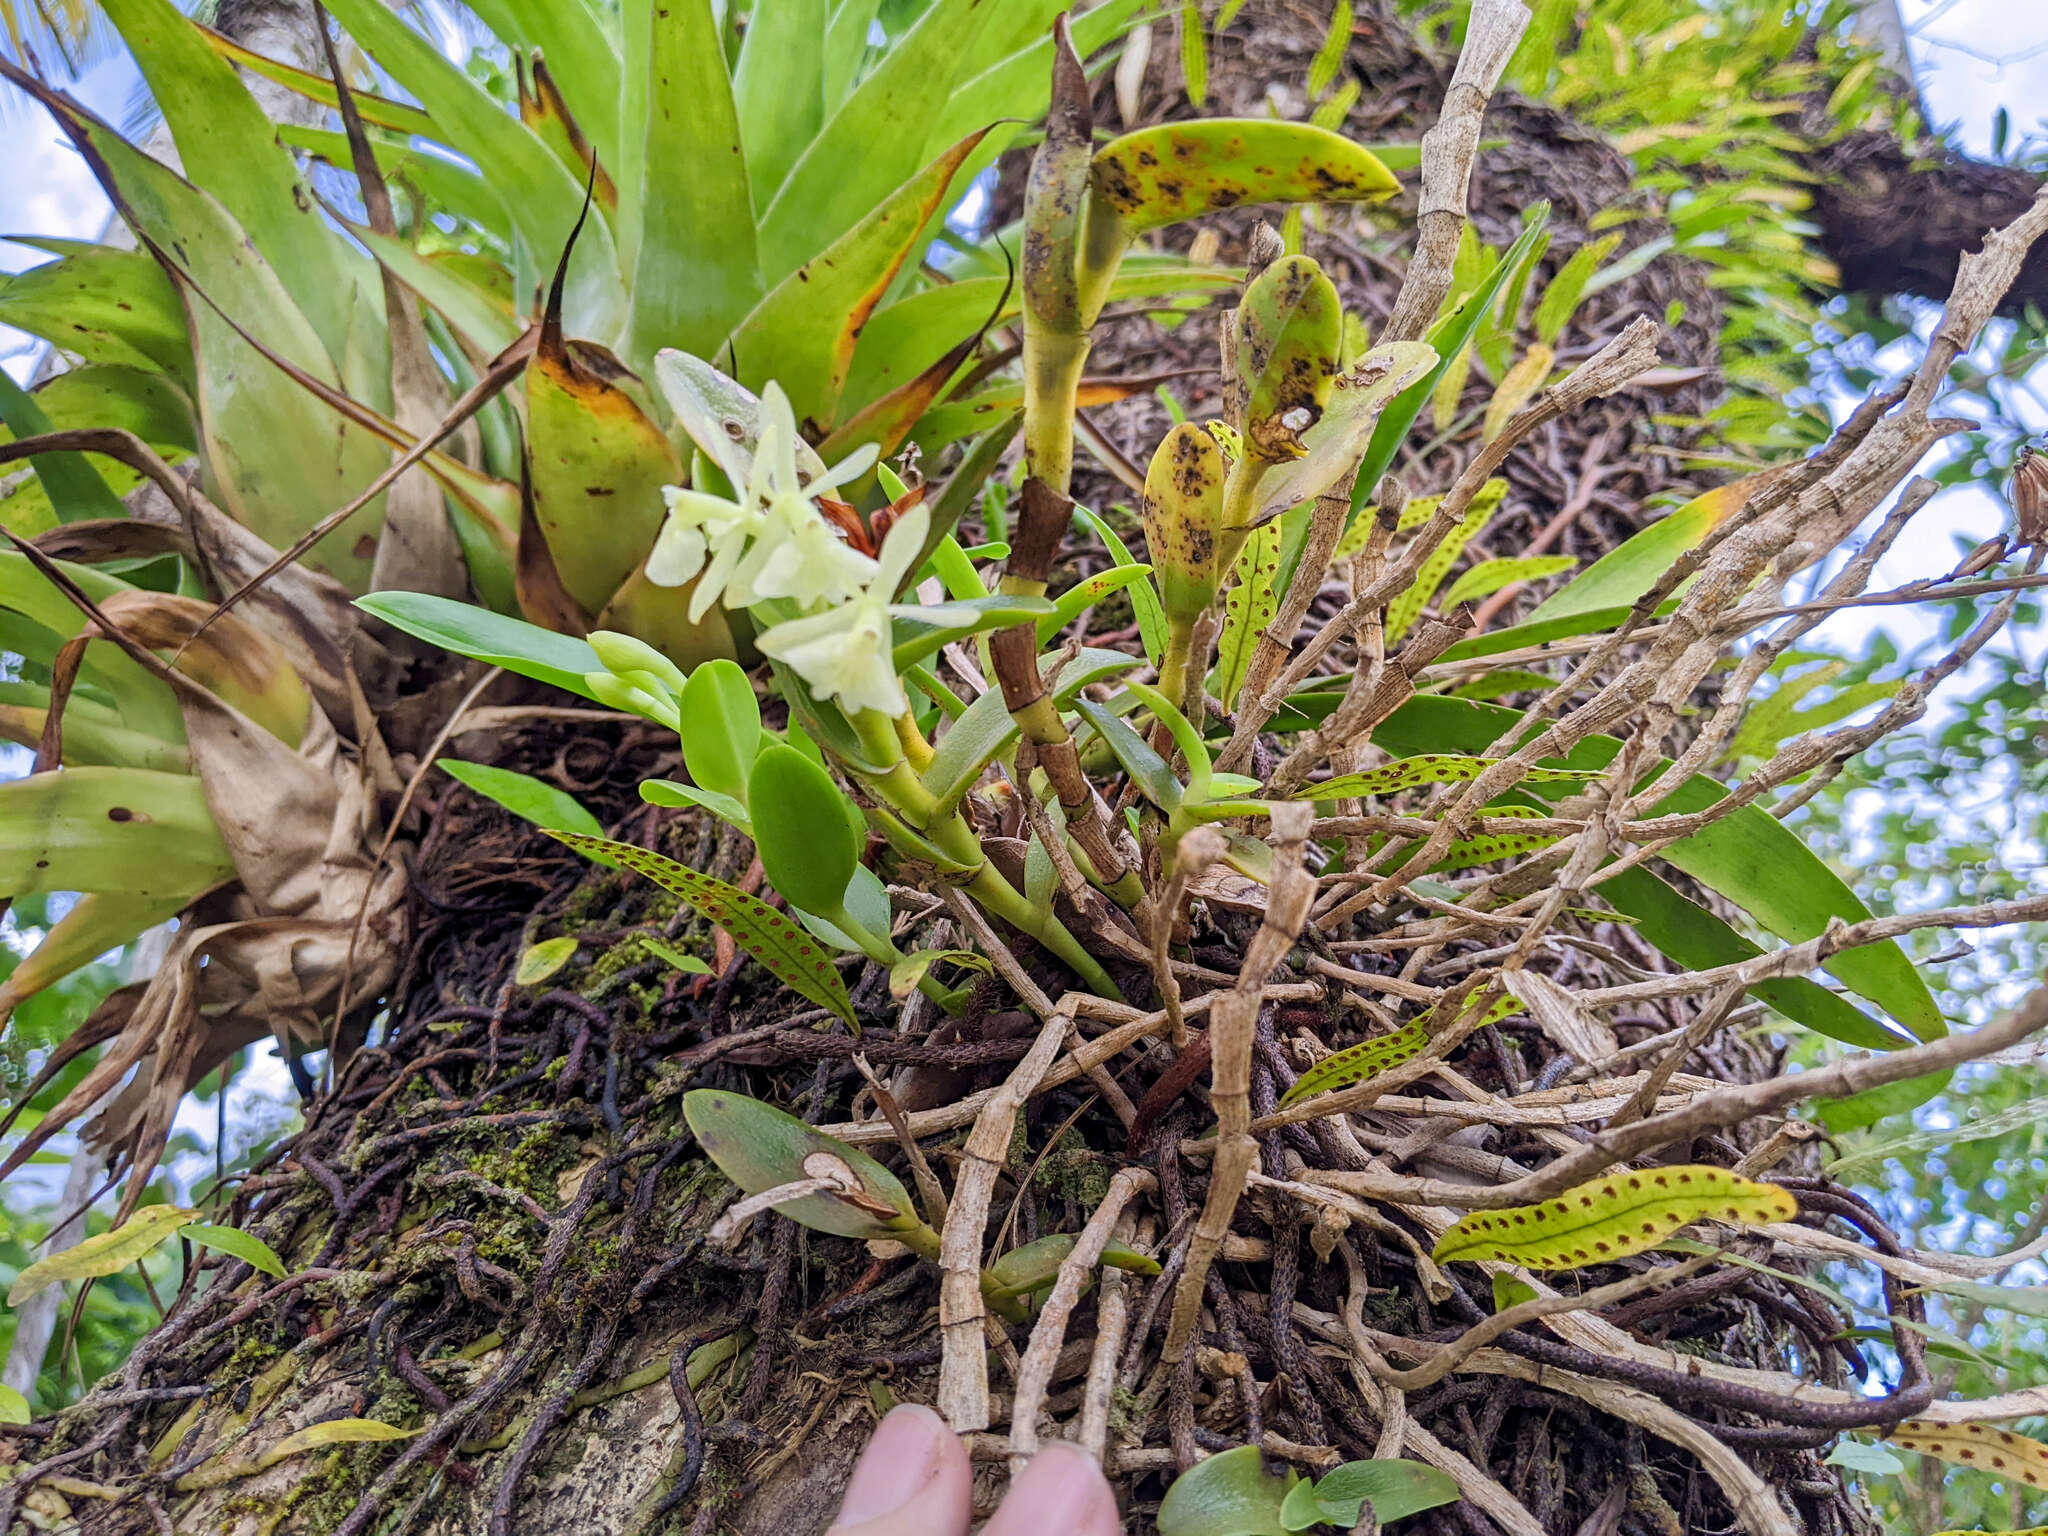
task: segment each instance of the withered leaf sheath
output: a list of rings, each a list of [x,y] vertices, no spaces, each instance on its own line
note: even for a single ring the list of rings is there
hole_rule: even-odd
[[[2019,544],[2037,547],[2048,543],[2048,454],[2031,447],[2023,449],[2014,469],[2010,492],[2010,497],[2016,516]]]

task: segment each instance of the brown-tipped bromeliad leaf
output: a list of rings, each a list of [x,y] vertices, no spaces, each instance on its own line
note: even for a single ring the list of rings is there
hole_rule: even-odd
[[[905,183],[824,251],[807,261],[768,292],[734,332],[730,341],[748,381],[760,387],[773,377],[787,393],[797,418],[813,436],[823,436],[836,424],[841,398],[861,331],[946,198],[956,171],[987,133],[985,128],[966,136]]]
[[[647,416],[626,386],[634,377],[601,347],[566,339],[561,312],[570,253],[565,250],[554,277],[534,356],[526,368],[529,485],[533,512],[562,587],[585,612],[599,613],[640,566],[653,544],[665,514],[662,487],[684,481],[682,460],[664,432]]]
[[[1563,1269],[1609,1262],[1650,1248],[1693,1222],[1710,1219],[1734,1223],[1789,1222],[1799,1210],[1791,1192],[1710,1166],[1664,1166],[1592,1180],[1535,1205],[1469,1213],[1439,1239],[1431,1256],[1439,1262],[1495,1260],[1541,1269]]]

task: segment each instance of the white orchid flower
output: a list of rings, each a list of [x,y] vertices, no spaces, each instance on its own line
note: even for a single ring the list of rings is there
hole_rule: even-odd
[[[845,545],[814,505],[817,498],[866,472],[879,453],[875,445],[865,445],[806,483],[798,460],[803,445],[787,395],[771,381],[761,395],[761,431],[750,462],[732,445],[713,439],[714,455],[737,489],[734,500],[682,487],[664,488],[670,514],[646,566],[649,580],[659,585],[681,585],[697,578],[688,613],[693,623],[722,598],[730,606],[743,607],[765,598],[790,597],[806,605],[850,598],[873,574],[876,562]]]
[[[929,527],[929,510],[920,504],[902,516],[887,533],[872,579],[856,597],[822,613],[784,622],[760,634],[755,642],[762,653],[792,668],[818,696],[836,700],[848,713],[869,708],[896,716],[908,704],[894,664],[890,603],[922,549]]]

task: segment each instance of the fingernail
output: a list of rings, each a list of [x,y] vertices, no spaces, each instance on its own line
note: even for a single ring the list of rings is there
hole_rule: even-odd
[[[1095,1460],[1078,1446],[1058,1441],[1046,1445],[1014,1482],[999,1517],[991,1525],[991,1532],[999,1527],[1007,1536],[1011,1528],[1002,1521],[1013,1508],[1020,1515],[1019,1531],[1058,1532],[1065,1536],[1112,1536],[1121,1529],[1114,1493]]]
[[[882,1517],[902,1508],[930,1483],[938,1469],[945,1436],[951,1433],[936,1413],[923,1405],[905,1404],[893,1409],[882,1421],[859,1460],[845,1494],[838,1525],[855,1525]]]

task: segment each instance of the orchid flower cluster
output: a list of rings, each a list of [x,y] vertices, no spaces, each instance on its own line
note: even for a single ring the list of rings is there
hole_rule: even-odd
[[[854,549],[820,511],[819,499],[863,476],[877,463],[876,446],[865,444],[829,468],[808,469],[802,459],[815,457],[799,434],[787,394],[771,380],[760,397],[760,433],[752,454],[719,424],[700,432],[697,411],[679,410],[698,447],[734,490],[731,496],[700,487],[666,486],[667,519],[646,565],[648,579],[659,586],[691,588],[687,612],[693,624],[720,601],[729,608],[795,609],[756,637],[759,652],[794,669],[820,698],[833,699],[849,712],[871,710],[895,717],[907,703],[892,657],[890,606],[928,532],[928,514],[921,505],[894,524],[875,558]]]

